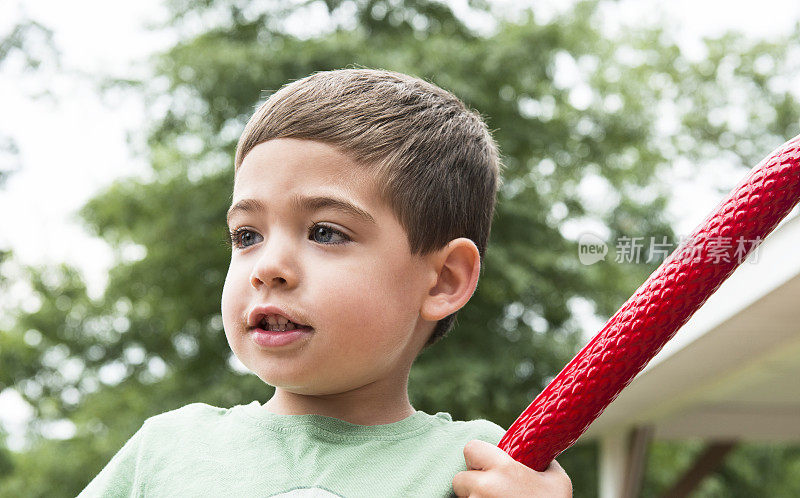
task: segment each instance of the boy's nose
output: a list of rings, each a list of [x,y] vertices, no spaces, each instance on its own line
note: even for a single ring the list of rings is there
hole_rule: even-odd
[[[292,244],[288,236],[280,236],[277,232],[273,232],[262,244],[260,254],[253,268],[250,278],[251,285],[257,289],[264,284],[271,286],[295,286],[297,273],[294,266],[295,262],[296,248]]]

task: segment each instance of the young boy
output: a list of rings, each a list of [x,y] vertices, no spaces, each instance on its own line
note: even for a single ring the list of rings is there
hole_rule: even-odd
[[[569,478],[555,460],[542,474],[519,464],[496,446],[505,430],[488,420],[453,421],[448,413],[429,414],[413,409],[407,394],[408,373],[417,355],[443,337],[476,288],[494,210],[500,167],[496,146],[482,120],[448,92],[419,79],[389,71],[352,69],[317,73],[282,87],[258,109],[245,128],[236,152],[232,206],[227,214],[233,250],[221,302],[225,334],[236,357],[276,391],[270,400],[225,409],[196,403],[148,419],[80,496],[275,496],[320,497],[431,496],[572,496]]]

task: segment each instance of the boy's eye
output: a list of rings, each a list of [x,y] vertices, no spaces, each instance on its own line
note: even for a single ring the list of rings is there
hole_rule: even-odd
[[[247,243],[252,241],[257,233],[249,229],[245,228],[239,228],[230,232],[231,244],[236,248],[245,248],[252,244]]]
[[[335,245],[344,243],[350,240],[350,238],[342,232],[324,224],[314,223],[308,228],[311,231],[310,235],[313,240],[320,243],[325,244]],[[340,236],[340,241],[336,242],[331,242],[331,238],[336,235]]]
[[[351,239],[344,233],[334,228],[327,225],[317,223],[313,223],[309,228],[309,239],[321,244],[330,245],[336,245],[345,243]],[[230,240],[232,247],[240,249],[244,249],[257,242],[256,238],[258,234],[248,228],[243,227],[234,230],[230,232]]]

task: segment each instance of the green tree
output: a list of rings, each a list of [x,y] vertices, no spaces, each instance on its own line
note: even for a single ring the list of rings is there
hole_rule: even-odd
[[[27,17],[23,17],[12,26],[7,33],[0,33],[0,69],[8,71],[11,64],[15,65],[10,71],[22,74],[36,73],[44,61],[58,64],[59,58],[53,39],[52,31],[43,25]],[[4,188],[5,184],[12,175],[20,170],[19,149],[16,141],[13,136],[7,134],[7,130],[0,130],[0,191]],[[20,350],[16,346],[18,337],[10,339],[0,334],[0,367],[10,371],[17,366],[11,362],[19,360],[22,355],[17,354]],[[12,282],[7,270],[13,258],[13,250],[0,246],[0,296],[7,296],[11,291]],[[6,446],[6,431],[0,426],[0,481],[15,471],[14,458]],[[0,300],[0,312],[8,311],[5,300]],[[0,333],[4,332],[0,324]],[[0,392],[4,386],[0,383]],[[6,363],[7,358],[10,362]]]
[[[797,130],[797,105],[790,93],[770,85],[759,57],[768,56],[775,75],[787,74],[786,43],[755,44],[736,36],[707,41],[710,56],[698,62],[687,59],[662,29],[642,29],[611,37],[601,31],[596,2],[582,2],[545,24],[530,11],[517,20],[504,19],[483,2],[470,2],[473,11],[497,22],[490,34],[474,31],[445,4],[428,0],[373,0],[278,3],[262,8],[241,0],[171,1],[169,28],[182,34],[176,45],[153,60],[154,78],[138,84],[153,103],[147,153],[154,177],[121,179],[96,196],[80,211],[87,227],[114,247],[119,256],[101,300],[90,299],[79,273],[66,266],[26,269],[42,307],[33,312],[17,311],[13,326],[0,337],[0,389],[13,385],[37,411],[28,451],[14,456],[15,471],[3,478],[0,496],[75,495],[148,416],[197,401],[224,407],[270,397],[271,389],[254,376],[234,369],[218,308],[229,255],[224,217],[232,187],[232,157],[239,134],[258,101],[287,82],[320,70],[357,66],[386,68],[414,74],[453,91],[485,116],[500,145],[507,166],[481,282],[447,338],[420,356],[411,372],[410,395],[417,410],[451,412],[456,419],[487,418],[507,427],[582,345],[584,332],[570,303],[589,301],[601,317],[609,317],[660,263],[580,265],[575,234],[588,222],[603,228],[609,241],[624,236],[675,237],[665,213],[669,192],[663,180],[678,157],[699,161],[724,152],[737,164],[748,165]],[[578,496],[596,494],[595,446],[571,448],[559,458],[571,477]],[[740,128],[721,111],[729,105],[720,84],[746,92],[744,108],[753,119]],[[293,23],[318,7],[324,8],[323,29],[312,36],[293,34]],[[75,436],[62,442],[46,438],[48,424],[63,418],[75,424]],[[672,110],[679,129],[663,130],[664,108]],[[664,462],[664,470],[680,471],[674,459]],[[741,63],[727,71],[733,51]]]

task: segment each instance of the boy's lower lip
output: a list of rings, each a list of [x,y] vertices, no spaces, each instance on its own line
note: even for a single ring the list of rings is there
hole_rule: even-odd
[[[265,347],[280,347],[297,341],[311,334],[314,330],[309,327],[284,332],[276,331],[269,331],[257,327],[251,330],[251,337],[254,342],[260,346]]]

